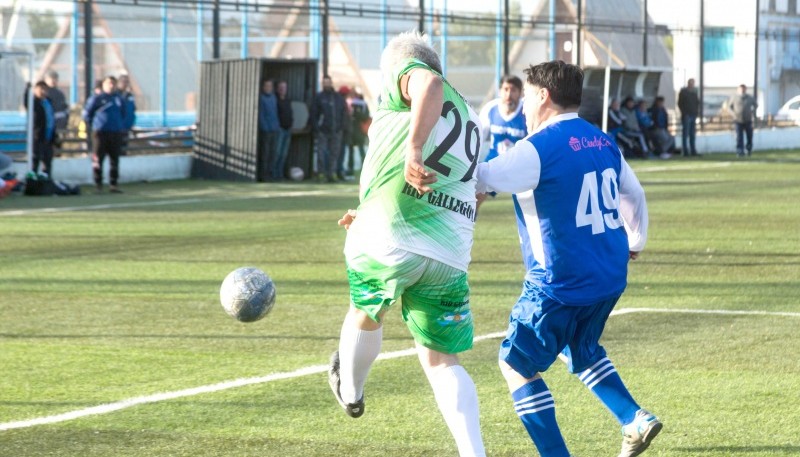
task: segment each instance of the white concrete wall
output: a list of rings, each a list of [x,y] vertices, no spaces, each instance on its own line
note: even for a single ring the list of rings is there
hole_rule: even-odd
[[[192,158],[192,153],[127,156],[120,157],[119,174],[119,183],[165,180],[186,179],[190,177]],[[93,184],[92,166],[90,157],[55,159],[53,165],[53,179],[71,184]],[[28,170],[26,162],[16,162],[13,167],[17,174],[18,178],[23,178]],[[104,183],[108,184],[108,159],[104,163]]]
[[[800,127],[794,127],[790,128],[767,128],[754,130],[753,143],[753,150],[796,149],[800,147]],[[696,140],[696,146],[699,153],[705,153],[736,152],[736,143],[735,130],[721,132],[707,133],[698,132]],[[681,136],[676,136],[676,145],[681,146]]]

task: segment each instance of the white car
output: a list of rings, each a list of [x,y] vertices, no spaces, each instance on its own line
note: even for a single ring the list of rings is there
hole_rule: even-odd
[[[792,121],[799,125],[800,125],[800,95],[799,95],[792,98],[781,107],[777,112],[775,116],[775,120],[787,120]]]

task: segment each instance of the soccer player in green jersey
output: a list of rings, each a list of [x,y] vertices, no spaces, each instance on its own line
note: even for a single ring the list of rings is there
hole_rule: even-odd
[[[478,402],[475,385],[460,363],[457,354],[471,348],[473,340],[473,318],[471,314],[467,273],[473,239],[476,200],[474,171],[477,163],[481,141],[478,117],[461,96],[442,76],[439,57],[422,34],[408,31],[389,41],[381,57],[383,84],[379,105],[369,131],[370,148],[362,170],[360,185],[360,202],[357,211],[350,211],[338,222],[349,230],[344,250],[350,287],[350,308],[343,323],[338,351],[331,358],[329,381],[337,400],[350,417],[360,417],[364,411],[364,386],[370,367],[380,352],[382,337],[382,317],[398,299],[402,300],[402,317],[414,338],[421,364],[432,388],[438,406],[456,442],[461,456],[485,456],[480,430]],[[420,178],[416,188],[407,183],[406,177]]]

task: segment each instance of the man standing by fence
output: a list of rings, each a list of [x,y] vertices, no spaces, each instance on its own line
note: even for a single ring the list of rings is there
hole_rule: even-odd
[[[745,157],[745,150],[747,157],[751,155],[753,145],[752,141],[753,137],[753,121],[757,104],[753,96],[747,93],[747,85],[741,84],[738,88],[737,95],[731,98],[728,102],[728,109],[733,113],[736,132],[736,148],[738,157]],[[746,144],[744,141],[744,135],[746,135]]]
[[[126,119],[125,102],[116,90],[117,80],[114,76],[106,76],[102,82],[102,91],[90,97],[87,101],[82,115],[87,125],[92,127],[92,159],[94,179],[97,191],[102,192],[103,173],[102,164],[105,157],[109,156],[109,192],[114,193],[122,193],[118,186],[119,164]]]

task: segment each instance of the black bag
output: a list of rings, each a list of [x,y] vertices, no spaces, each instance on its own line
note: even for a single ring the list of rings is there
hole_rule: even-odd
[[[80,195],[80,188],[77,186],[70,185],[66,183],[58,181],[53,183],[54,189],[54,193],[61,196],[76,195]]]
[[[55,192],[55,185],[51,179],[36,179],[26,178],[24,190],[24,195],[29,196],[52,196]]]

